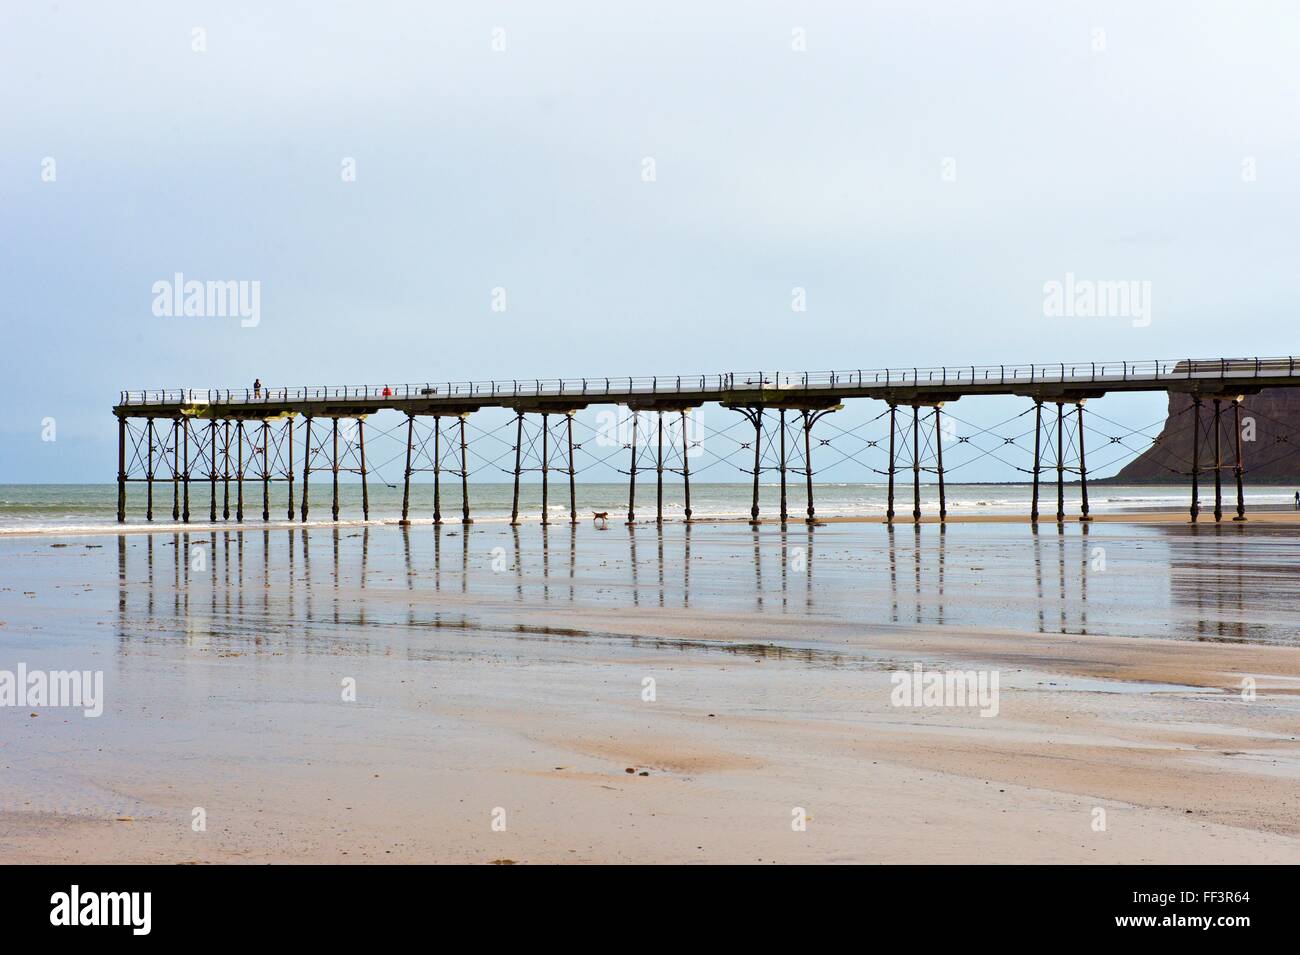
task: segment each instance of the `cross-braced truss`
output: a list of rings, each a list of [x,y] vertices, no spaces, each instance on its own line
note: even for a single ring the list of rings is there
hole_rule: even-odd
[[[741,450],[752,456],[750,468],[745,469],[752,479],[751,524],[759,521],[759,490],[762,474],[775,472],[779,475],[780,493],[780,521],[789,521],[788,476],[791,471],[803,470],[806,480],[807,522],[815,521],[812,484],[811,436],[814,424],[823,416],[838,409],[838,405],[819,408],[801,408],[753,406],[732,406],[754,430],[751,439],[738,442]]]
[[[469,523],[467,444],[465,439],[466,415],[447,416],[439,415],[432,417],[432,424],[421,423],[414,414],[407,418],[407,452],[404,482],[402,521],[408,522],[410,509],[410,477],[416,473],[433,473],[433,520],[435,524],[442,524],[442,480],[444,473],[461,480],[463,523]]]
[[[519,524],[520,478],[525,472],[539,473],[541,477],[541,524],[550,524],[550,476],[553,471],[565,475],[568,480],[570,522],[577,523],[575,471],[573,457],[575,446],[573,439],[573,409],[559,411],[542,411],[529,416],[523,409],[516,412],[516,427],[511,524]]]

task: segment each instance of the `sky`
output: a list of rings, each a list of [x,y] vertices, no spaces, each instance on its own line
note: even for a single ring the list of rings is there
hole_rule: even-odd
[[[1300,291],[1300,7],[1288,2],[765,2],[549,3],[36,2],[10,0],[0,6],[0,363],[6,394],[0,425],[0,482],[113,481],[117,431],[110,410],[122,389],[308,384],[619,375],[1293,354]],[[156,315],[155,282],[186,279],[259,283],[257,324],[229,316]],[[1044,285],[1067,279],[1150,283],[1145,315],[1048,315]],[[1136,428],[1162,416],[1162,395],[1102,398],[1105,415]],[[966,420],[991,423],[1016,413],[1013,398],[964,401]]]

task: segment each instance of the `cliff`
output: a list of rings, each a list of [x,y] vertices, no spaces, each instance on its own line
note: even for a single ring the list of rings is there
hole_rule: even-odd
[[[1275,388],[1245,397],[1241,411],[1243,437],[1242,448],[1247,483],[1300,485],[1300,389]],[[1166,423],[1151,447],[1127,465],[1110,480],[1116,483],[1186,483],[1189,479],[1192,457],[1193,433],[1192,398],[1187,394],[1170,393]],[[1203,467],[1213,465],[1213,404],[1204,400],[1201,412],[1201,459]],[[1223,407],[1221,442],[1223,463],[1233,464],[1235,451],[1231,402],[1224,402]]]

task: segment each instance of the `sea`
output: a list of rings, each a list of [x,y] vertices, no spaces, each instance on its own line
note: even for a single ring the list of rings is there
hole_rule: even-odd
[[[116,526],[116,484],[0,484],[0,533],[72,533]],[[1098,483],[1088,487],[1091,513],[1178,511],[1190,505],[1190,488],[1177,485],[1123,485]],[[1033,490],[1028,483],[947,484],[946,506],[950,516],[1028,514]],[[813,490],[816,517],[880,517],[888,508],[888,489],[885,483],[817,483]],[[691,483],[692,518],[721,520],[748,518],[753,497],[750,483]],[[575,491],[578,518],[590,521],[594,512],[609,512],[610,518],[626,521],[629,510],[629,486],[625,483],[577,483]],[[470,514],[475,521],[509,521],[514,487],[509,483],[469,484]],[[401,518],[403,488],[374,480],[367,487],[370,521],[391,522]],[[313,476],[308,493],[308,523],[331,523],[332,487],[328,477]],[[1293,506],[1295,489],[1269,486],[1245,490],[1246,509],[1276,510]],[[153,488],[153,525],[172,523],[173,503],[183,511],[183,490],[159,481]],[[639,479],[631,510],[639,521],[656,519],[658,495],[653,473]],[[189,490],[190,523],[209,521],[213,511],[213,489],[209,481],[192,481]],[[239,485],[218,481],[214,490],[217,521],[236,522],[239,511]],[[412,483],[408,515],[414,523],[433,519],[434,495],[432,483]],[[360,483],[339,483],[339,521],[356,522],[364,519]],[[545,511],[553,522],[569,518],[569,486],[562,475],[548,486]],[[520,484],[519,520],[539,522],[543,511],[543,490],[537,482]],[[665,520],[683,520],[686,502],[681,483],[676,478],[663,482],[663,513]],[[460,520],[462,510],[459,480],[447,477],[441,487],[441,513],[444,521]],[[145,484],[128,484],[127,526],[148,525]],[[250,479],[243,486],[243,522],[262,522],[263,485]],[[278,481],[269,487],[269,521],[288,520],[288,485]],[[780,514],[780,484],[765,481],[760,486],[760,516],[774,517]],[[796,520],[806,517],[807,501],[804,483],[792,480],[787,486],[787,510]],[[900,481],[895,490],[895,511],[909,519],[913,508],[913,484]],[[938,512],[938,485],[921,485],[921,509],[925,516]],[[1040,490],[1040,512],[1052,516],[1056,507],[1056,484],[1044,482]],[[1064,486],[1066,514],[1078,515],[1082,490],[1076,483]],[[1201,508],[1213,506],[1213,482],[1201,483]],[[1235,487],[1226,481],[1223,488],[1225,512],[1235,508]],[[302,484],[294,485],[294,521],[301,521]]]

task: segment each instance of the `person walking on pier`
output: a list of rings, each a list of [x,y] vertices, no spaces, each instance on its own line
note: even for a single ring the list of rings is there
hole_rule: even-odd
[[[382,397],[387,398],[392,397],[392,391],[390,387],[386,385],[382,392]],[[1300,498],[1300,495],[1297,496]]]
[[[255,378],[253,385],[253,398],[260,398],[261,386],[260,378]]]

